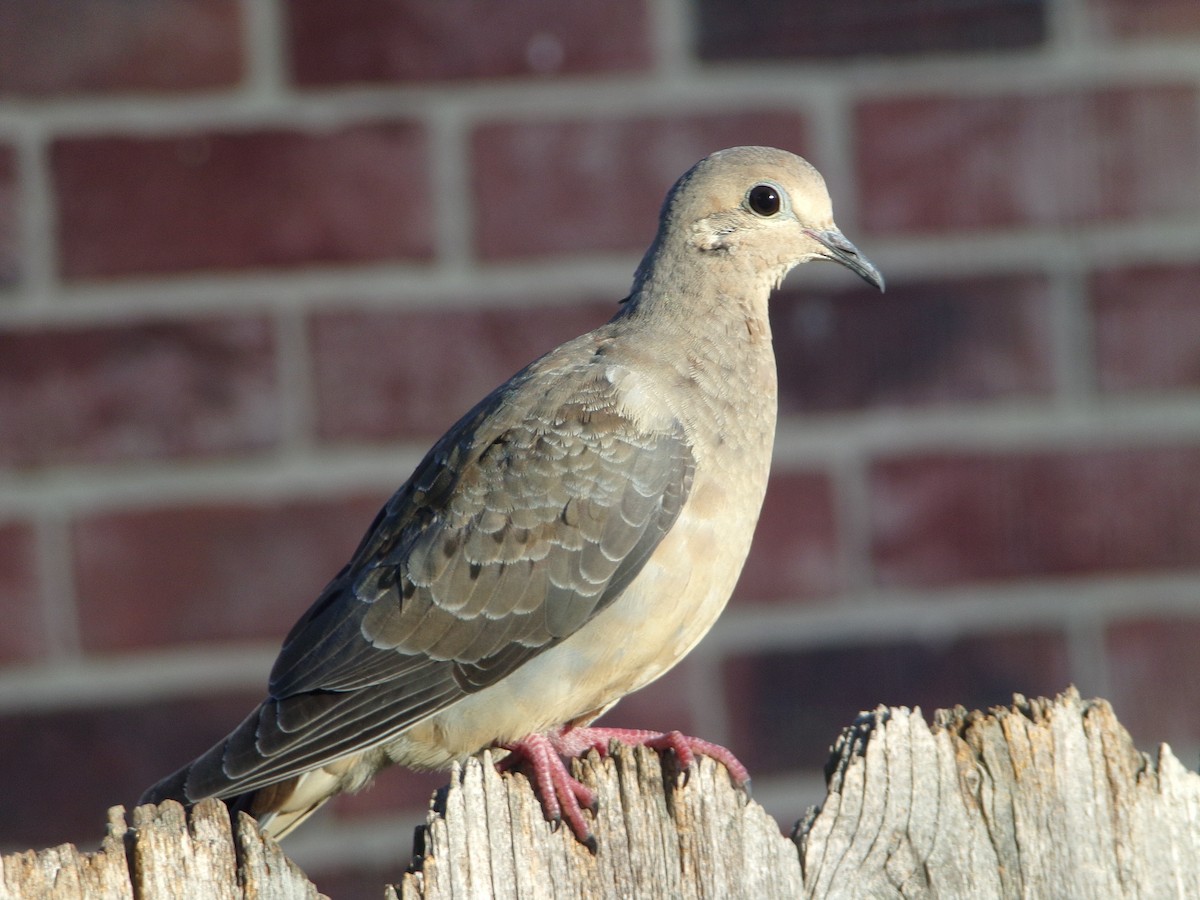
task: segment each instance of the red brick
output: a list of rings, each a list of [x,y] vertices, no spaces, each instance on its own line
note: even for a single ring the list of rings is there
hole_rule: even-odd
[[[17,165],[15,153],[11,147],[0,144],[0,288],[16,281],[19,275],[20,241],[19,243]]]
[[[346,499],[213,505],[102,513],[79,521],[74,525],[75,567],[83,641],[87,650],[105,651],[222,640],[281,639],[347,561],[385,496]]]
[[[1166,390],[1200,387],[1200,317],[1197,313],[1196,293],[1200,280],[1200,264],[1145,266],[1099,273],[1091,281],[1098,383],[1106,391]]]
[[[40,94],[146,91],[191,91],[233,86],[241,79],[243,68],[241,5],[235,0],[207,0],[201,4],[184,0],[56,0],[52,4],[11,2],[0,4],[0,94]]]
[[[368,788],[357,794],[342,794],[333,799],[330,804],[333,814],[339,819],[348,821],[401,815],[407,813],[418,819],[422,819],[433,794],[449,782],[449,773],[441,771],[432,772],[414,771],[398,765],[382,770]]]
[[[832,485],[825,474],[781,470],[777,468],[771,478],[749,557],[734,593],[739,602],[769,601],[784,602],[832,596],[841,586],[839,571],[839,551]]]
[[[1200,207],[1200,192],[1184,188],[1200,180],[1200,134],[1197,90],[1186,86],[1160,86],[1024,95],[973,97],[931,96],[867,101],[855,111],[856,140],[863,227],[867,233],[938,233],[1027,226],[1054,226],[1195,213]]]
[[[354,82],[424,82],[444,80],[645,71],[652,65],[646,0],[616,0],[603,4],[588,3],[564,5],[553,0],[517,0],[499,5],[453,0],[431,3],[415,0],[341,0],[336,5],[320,0],[294,0],[287,6],[288,34],[293,79],[303,86],[332,85]]]
[[[1200,447],[1103,449],[1005,455],[939,456],[898,459],[876,463],[872,472],[874,547],[878,578],[885,585],[932,585],[979,580],[1196,568],[1200,555]]]
[[[1088,0],[1092,15],[1105,33],[1125,38],[1157,37],[1172,40],[1186,39],[1200,35],[1200,6],[1191,0],[1107,0]]]
[[[498,123],[478,127],[472,136],[474,188],[478,216],[476,238],[480,254],[486,259],[525,258],[548,255],[644,250],[654,236],[659,210],[667,190],[691,165],[715,150],[741,144],[764,144],[804,152],[804,122],[796,115],[766,110],[721,114],[611,120]]]
[[[959,0],[867,0],[849,4],[840,0],[813,0],[800,4],[786,0],[758,0],[754,4],[733,0],[701,0],[697,5],[699,56],[708,61],[725,61],[799,58],[832,58],[858,55],[911,54],[1020,48],[1042,45],[1047,35],[1047,12],[1044,0],[975,0],[967,5]]]
[[[936,708],[948,708],[957,704],[980,709],[1011,703],[1013,693],[1051,696],[1067,687],[1070,677],[1065,639],[1056,631],[1036,631],[974,636],[940,643],[903,642],[744,656],[730,659],[725,666],[725,701],[730,712],[731,731],[739,737],[732,748],[754,777],[791,770],[821,768],[841,730],[852,723],[859,711],[869,711],[879,705],[920,707],[928,721]]]
[[[34,661],[44,655],[47,645],[37,570],[35,534],[30,526],[17,523],[0,523],[0,608],[3,612],[4,627],[0,629],[0,664]]]
[[[29,466],[223,454],[272,446],[279,438],[278,405],[273,332],[266,319],[232,319],[185,322],[145,322],[127,325],[64,329],[15,330],[0,334],[0,435],[0,465]]]
[[[376,900],[383,892],[383,885],[399,885],[409,864],[412,847],[412,832],[397,830],[395,834],[395,849],[388,860],[381,860],[372,865],[356,861],[341,868],[306,868],[304,874],[315,886],[320,895],[341,900]],[[424,823],[424,814],[418,820]]]
[[[262,695],[240,694],[206,698],[182,698],[139,706],[120,706],[7,714],[0,717],[0,797],[0,849],[38,849],[70,840],[84,848],[95,848],[104,832],[105,809],[120,803],[131,809],[146,788],[204,751],[236,726],[254,707]]]
[[[1200,620],[1193,618],[1149,618],[1119,622],[1109,627],[1106,637],[1111,692],[1109,697],[1121,722],[1131,733],[1140,749],[1151,751],[1161,742],[1171,743],[1179,755],[1200,744],[1200,725],[1195,714],[1200,702],[1200,679],[1196,679],[1196,648],[1200,640]]]
[[[886,296],[867,288],[820,294],[811,290],[783,293],[772,299],[772,321],[780,378],[780,408],[785,413],[811,413],[863,408],[967,403],[1050,394],[1054,385],[1048,284],[1041,276],[1016,276],[889,285]]]
[[[415,125],[393,123],[368,125],[329,132],[270,131],[180,134],[167,137],[82,137],[57,141],[51,150],[54,187],[59,205],[59,236],[62,272],[70,279],[271,266],[428,259],[432,253],[431,212],[424,131]]]
[[[318,435],[329,442],[395,439],[434,440],[484,396],[526,364],[561,343],[606,321],[618,308],[615,301],[556,307],[526,307],[502,310],[423,310],[408,312],[340,312],[317,316],[312,323],[313,370],[318,408]]]

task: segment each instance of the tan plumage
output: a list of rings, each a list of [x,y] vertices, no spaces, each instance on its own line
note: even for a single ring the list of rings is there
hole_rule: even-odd
[[[233,798],[276,834],[285,834],[334,793],[361,788],[383,764],[439,769],[488,747],[518,745],[524,737],[581,725],[669,669],[703,637],[724,607],[746,557],[767,481],[775,425],[776,381],[767,310],[768,294],[794,264],[813,258],[835,258],[882,288],[879,274],[836,229],[823,179],[792,153],[766,148],[736,148],[709,156],[680,179],[665,202],[658,235],[637,271],[631,295],[609,323],[548,353],[493,392],[449,430],[382,510],[351,560],[289,633],[271,675],[268,699],[221,743],[147,792],[143,800]]]

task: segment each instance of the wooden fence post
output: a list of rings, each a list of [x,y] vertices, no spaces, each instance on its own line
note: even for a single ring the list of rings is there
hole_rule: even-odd
[[[599,791],[598,854],[590,854],[565,830],[551,831],[523,777],[496,774],[487,755],[460,768],[436,799],[409,871],[397,886],[380,886],[381,896],[402,900],[463,900],[467,898],[972,898],[1200,898],[1200,776],[1183,768],[1164,744],[1153,757],[1137,751],[1105,701],[1082,701],[1073,688],[1052,701],[1015,698],[1012,706],[987,712],[939,711],[929,725],[916,710],[882,708],[862,715],[838,739],[830,765],[829,791],[820,809],[809,812],[788,838],[760,806],[732,787],[722,767],[702,758],[684,783],[673,764],[644,749],[621,748],[609,759],[592,756],[580,764],[581,777]],[[209,801],[186,813],[176,804],[137,808],[127,826],[122,808],[110,810],[107,835],[98,851],[82,854],[69,845],[0,857],[0,899],[89,898],[314,898],[321,896],[292,862],[243,815],[233,828],[222,804]]]

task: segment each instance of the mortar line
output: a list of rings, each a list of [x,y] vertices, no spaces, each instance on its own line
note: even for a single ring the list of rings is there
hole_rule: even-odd
[[[36,545],[35,562],[49,658],[56,663],[78,658],[83,647],[72,541],[69,522],[61,513],[50,512],[38,515],[34,526]]]
[[[649,3],[650,31],[652,38],[651,52],[655,55],[651,72],[662,82],[678,86],[684,85],[697,74],[698,66],[691,49],[695,42],[696,26],[694,5],[683,0],[653,0]]]
[[[796,651],[820,647],[871,644],[903,639],[948,640],[962,635],[1019,630],[1037,625],[1064,629],[1089,622],[1101,623],[1113,617],[1137,615],[1180,615],[1198,617],[1195,598],[1200,594],[1200,570],[1174,575],[1118,575],[1084,580],[1072,578],[1014,582],[1010,584],[959,584],[923,590],[911,588],[880,588],[850,594],[840,602],[817,607],[792,604],[735,608],[721,617],[706,640],[708,652],[723,654],[746,652]]]
[[[1065,628],[1068,665],[1071,682],[1079,687],[1084,696],[1112,697],[1112,684],[1105,635],[1108,623],[1105,619],[1089,615],[1068,617]]]
[[[866,98],[912,93],[943,93],[951,83],[955,94],[1042,94],[1055,91],[1184,82],[1195,84],[1198,75],[1194,50],[1188,45],[1144,42],[1133,45],[1090,45],[1087,52],[1053,54],[1016,52],[965,61],[957,57],[903,60],[862,58],[851,71],[836,63],[774,64],[753,63],[689,68],[685,78],[660,79],[655,71],[602,78],[568,77],[483,84],[429,84],[398,90],[396,85],[342,87],[278,93],[266,104],[271,65],[286,66],[285,60],[254,62],[256,88],[239,95],[213,94],[157,99],[152,97],[71,99],[33,110],[20,102],[0,101],[0,133],[16,122],[40,121],[49,131],[81,133],[118,131],[160,133],[178,128],[256,126],[305,123],[330,127],[353,120],[424,116],[449,101],[460,104],[468,116],[555,118],[575,114],[583,102],[594,116],[667,113],[728,107],[731,102],[765,108],[795,102],[797,82],[808,90],[838,83]],[[285,52],[272,46],[277,29],[269,12],[256,9],[247,27],[261,60]]]
[[[871,521],[872,502],[869,475],[869,455],[856,448],[838,456],[832,462],[829,473],[832,480],[834,525],[837,543],[838,569],[842,586],[838,594],[867,589],[874,583],[874,570],[871,541],[872,532]]]
[[[1050,311],[1051,321],[1050,350],[1057,401],[1066,408],[1080,407],[1096,401],[1096,372],[1090,318],[1087,307],[1086,273],[1081,263],[1052,273],[1050,287]]]
[[[278,102],[288,93],[285,74],[288,70],[287,49],[283,34],[283,13],[276,0],[244,0],[240,3],[243,24],[242,35],[247,63],[244,78],[245,96],[250,102],[266,106]]]
[[[35,126],[22,128],[16,142],[18,239],[19,245],[18,282],[15,288],[17,303],[11,306],[26,315],[38,315],[44,311],[59,286],[56,271],[58,247],[55,223],[52,179],[50,173],[50,145],[41,129]]]
[[[312,353],[309,336],[309,319],[302,310],[292,309],[277,314],[273,320],[277,354],[275,372],[280,420],[281,454],[305,453],[314,450],[317,415]]]

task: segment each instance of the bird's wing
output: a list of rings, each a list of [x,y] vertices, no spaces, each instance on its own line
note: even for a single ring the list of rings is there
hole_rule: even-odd
[[[288,635],[272,673],[269,700],[222,744],[194,764],[187,778],[189,797],[230,796],[288,777],[335,758],[382,743],[417,722],[504,677],[525,662],[577,631],[630,584],[679,515],[691,484],[695,462],[680,423],[650,431],[619,411],[616,392],[600,366],[535,365],[485,400],[448,432],[380,513],[353,558]]]

